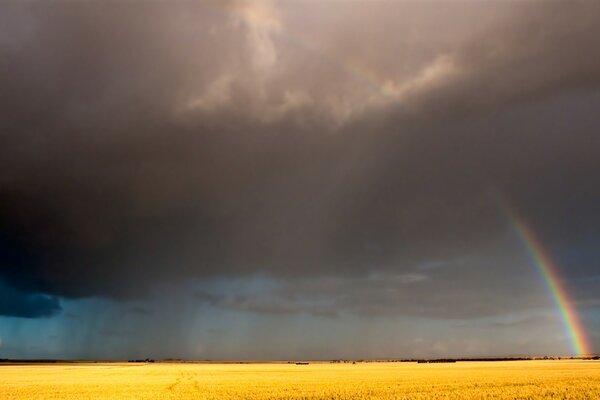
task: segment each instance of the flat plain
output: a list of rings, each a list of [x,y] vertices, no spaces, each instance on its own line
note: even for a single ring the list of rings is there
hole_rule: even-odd
[[[0,400],[47,399],[116,399],[120,400],[195,399],[463,399],[467,398],[482,399],[589,399],[600,398],[600,361],[573,360],[466,362],[430,364],[380,362],[349,364],[315,363],[300,365],[281,363],[234,364],[194,363],[89,363],[22,365],[0,365]]]

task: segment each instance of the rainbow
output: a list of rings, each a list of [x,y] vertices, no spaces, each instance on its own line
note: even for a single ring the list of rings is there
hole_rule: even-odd
[[[578,316],[577,312],[569,298],[569,294],[562,285],[558,273],[558,269],[545,251],[540,241],[529,226],[506,207],[502,207],[510,219],[515,232],[525,246],[530,256],[533,263],[545,281],[548,290],[560,315],[565,331],[568,335],[573,353],[578,356],[583,356],[591,354],[590,346],[588,342],[584,328]]]

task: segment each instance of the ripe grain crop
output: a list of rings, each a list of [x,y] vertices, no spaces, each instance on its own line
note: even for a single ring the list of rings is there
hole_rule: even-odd
[[[105,399],[126,400],[191,399],[459,399],[546,399],[589,399],[600,398],[600,362],[580,360],[549,360],[545,361],[461,362],[450,364],[382,363],[333,364],[327,363],[312,363],[304,365],[270,363],[242,364],[161,363],[149,364],[108,363],[104,364],[0,365],[0,400],[70,399],[79,400]]]

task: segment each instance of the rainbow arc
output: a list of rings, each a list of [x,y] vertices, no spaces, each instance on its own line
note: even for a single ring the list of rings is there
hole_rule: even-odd
[[[523,219],[519,218],[506,207],[502,207],[510,217],[514,230],[526,248],[530,256],[533,263],[543,278],[557,310],[560,315],[563,326],[569,338],[572,350],[577,356],[582,356],[591,354],[591,349],[589,345],[584,327],[581,322],[576,309],[573,305],[568,292],[564,287],[559,276],[559,270],[545,250],[542,244],[531,228],[525,223]]]

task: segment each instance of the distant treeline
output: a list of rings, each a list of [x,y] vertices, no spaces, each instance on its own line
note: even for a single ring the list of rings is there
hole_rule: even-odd
[[[76,361],[70,360],[66,360],[44,359],[0,359],[0,363],[61,363],[78,362]]]
[[[466,362],[472,362],[509,361],[516,361],[539,360],[557,360],[572,359],[595,360],[600,360],[600,356],[576,357],[555,357],[546,356],[542,357],[490,357],[468,358],[456,358],[434,359],[403,359],[381,360],[331,360],[330,363],[358,363],[381,362],[406,362],[429,363],[445,363]]]
[[[471,358],[422,359],[398,359],[376,360],[330,360],[329,363],[348,363],[353,364],[360,363],[383,362],[405,362],[428,363],[440,363],[473,362],[480,361],[484,362],[497,361],[516,361],[539,360],[563,360],[567,359],[594,360],[600,360],[600,355],[584,357],[551,357],[547,356],[543,357],[493,357]],[[86,360],[41,359],[16,359],[0,358],[0,363],[23,364],[27,364],[38,363],[42,364],[63,363],[84,363],[125,362],[116,360],[110,361]],[[199,360],[195,361],[169,358],[156,361],[147,357],[146,359],[136,359],[126,360],[130,363],[152,363],[156,362],[177,363],[220,363],[243,364],[249,364],[256,363],[256,361],[233,361]],[[289,364],[308,365],[308,362],[288,361]],[[262,361],[258,363],[269,363],[271,362]],[[326,361],[316,361],[319,362],[328,362]]]

